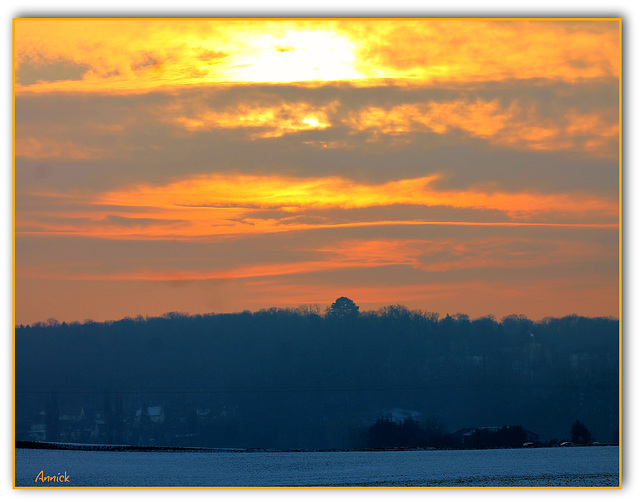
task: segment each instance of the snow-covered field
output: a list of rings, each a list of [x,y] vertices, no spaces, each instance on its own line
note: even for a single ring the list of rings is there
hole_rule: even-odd
[[[115,452],[15,449],[15,486],[175,486],[222,486],[235,487],[264,486],[377,486],[381,487],[432,486],[618,486],[618,446],[586,447],[445,451],[317,452]],[[44,476],[67,476],[68,482],[35,481],[42,470]]]

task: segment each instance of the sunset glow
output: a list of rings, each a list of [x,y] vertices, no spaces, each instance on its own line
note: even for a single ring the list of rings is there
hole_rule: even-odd
[[[25,64],[41,65],[55,60],[88,67],[80,79],[66,79],[55,82],[40,81],[28,86],[20,87],[20,91],[43,92],[60,91],[71,92],[132,91],[139,92],[160,87],[224,83],[359,81],[372,86],[380,79],[403,79],[412,83],[472,82],[514,79],[546,78],[574,82],[579,80],[618,77],[617,24],[600,22],[507,21],[421,20],[283,20],[171,20],[88,20],[80,22],[50,19],[22,21],[17,24],[16,34],[20,44],[17,60],[17,71]]]
[[[176,311],[235,311],[313,303],[325,305],[346,294],[365,309],[396,303],[443,313],[554,315],[618,315],[619,136],[620,25],[617,20],[241,19],[19,19],[15,21],[15,156],[16,322],[116,318]]]

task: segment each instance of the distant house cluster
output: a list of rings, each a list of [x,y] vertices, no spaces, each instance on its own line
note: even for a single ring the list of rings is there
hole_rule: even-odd
[[[101,437],[101,428],[104,433],[105,421],[101,414],[87,415],[83,406],[77,414],[63,414],[59,416],[57,423],[52,422],[52,418],[47,415],[46,411],[41,411],[33,420],[29,425],[29,431],[27,439],[35,441],[58,441],[79,442],[100,441]]]
[[[165,409],[162,405],[138,406],[134,412],[117,414],[110,412],[87,412],[83,406],[77,414],[69,413],[59,414],[57,420],[43,411],[24,421],[17,433],[17,440],[107,444],[152,444],[156,443],[182,445],[190,439],[194,442],[202,441],[203,433],[217,424],[227,421],[235,411],[224,408],[213,414],[209,408],[196,407],[181,414],[172,414],[168,417]]]

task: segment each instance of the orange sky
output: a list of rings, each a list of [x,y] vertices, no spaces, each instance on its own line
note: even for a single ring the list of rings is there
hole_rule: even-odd
[[[20,19],[15,21],[15,154],[16,324],[55,318],[67,321],[161,314],[167,311],[236,311],[310,303],[329,304],[338,296],[349,296],[364,309],[397,303],[442,313],[547,315],[618,315],[619,21],[467,20],[86,20]]]
[[[573,82],[619,76],[618,22],[579,21],[575,22],[507,20],[314,20],[81,20],[17,20],[15,31],[18,48],[16,66],[18,70],[25,62],[62,61],[87,66],[82,78],[35,83],[24,87],[18,82],[18,92],[147,92],[152,89],[218,83],[297,82],[356,81],[358,85],[374,85],[378,79],[402,79],[406,85],[427,85],[435,83],[468,83],[513,79],[547,79]]]

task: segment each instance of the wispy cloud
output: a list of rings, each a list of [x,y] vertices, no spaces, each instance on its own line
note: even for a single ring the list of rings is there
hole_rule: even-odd
[[[167,264],[155,269],[146,267],[124,272],[99,272],[100,264],[95,262],[90,268],[79,269],[74,265],[63,267],[38,266],[21,270],[20,277],[36,277],[60,280],[171,282],[252,279],[274,277],[298,276],[344,270],[370,269],[384,267],[407,267],[419,273],[439,273],[457,270],[494,270],[540,268],[552,265],[581,262],[593,262],[606,258],[609,249],[601,244],[574,242],[557,238],[540,240],[518,237],[493,237],[474,238],[414,239],[354,239],[338,240],[317,248],[299,245],[297,259],[277,260],[270,262],[254,263],[215,269],[202,268],[190,269],[167,268]]]
[[[72,141],[57,141],[47,138],[41,139],[25,136],[21,136],[15,140],[15,153],[16,157],[23,157],[33,159],[45,159],[50,158],[83,160],[103,158],[111,155],[107,149],[99,147],[85,145]]]
[[[412,220],[335,221],[328,217],[308,221],[303,218],[306,211],[322,209],[352,209],[403,205],[460,208],[498,211],[504,215],[503,222],[464,221],[450,224],[567,224],[566,217],[580,218],[575,224],[617,225],[617,202],[604,197],[583,193],[548,194],[525,192],[507,192],[479,187],[465,190],[440,190],[435,183],[439,176],[394,181],[381,184],[368,184],[338,177],[318,178],[292,178],[277,176],[254,176],[227,174],[191,178],[161,186],[136,186],[94,195],[74,195],[82,201],[96,206],[96,210],[84,215],[80,207],[76,213],[68,208],[58,214],[56,220],[51,219],[52,214],[23,213],[17,221],[17,230],[65,233],[107,238],[200,238],[217,235],[272,233],[317,228],[376,225],[447,223],[426,220],[417,216]],[[73,196],[51,193],[50,197],[66,197]],[[278,211],[263,215],[265,208]],[[534,218],[545,218],[537,222]]]
[[[471,190],[440,190],[434,184],[442,176],[436,175],[420,178],[406,179],[379,184],[368,184],[338,177],[316,178],[291,178],[279,176],[217,175],[196,177],[162,186],[140,186],[101,194],[94,201],[98,204],[121,206],[140,206],[164,208],[219,208],[229,207],[260,208],[278,208],[291,212],[314,208],[353,208],[404,204],[482,208],[499,210],[512,217],[529,218],[533,215],[548,212],[563,212],[580,214],[605,213],[613,217],[617,215],[617,203],[606,198],[572,193],[551,194],[520,192],[503,192],[478,188]]]

